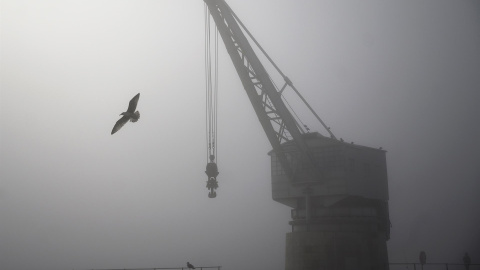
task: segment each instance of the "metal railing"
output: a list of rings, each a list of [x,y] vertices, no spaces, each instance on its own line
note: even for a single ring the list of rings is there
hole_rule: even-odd
[[[148,268],[97,268],[81,269],[81,270],[188,270],[191,268],[185,267],[150,267]],[[221,266],[195,266],[195,270],[212,269],[221,270]],[[75,270],[80,270],[79,268]]]
[[[392,270],[406,270],[404,269],[411,270],[480,270],[480,264],[469,264],[468,267],[464,264],[454,263],[426,263],[422,265],[421,263],[389,263],[389,269]]]

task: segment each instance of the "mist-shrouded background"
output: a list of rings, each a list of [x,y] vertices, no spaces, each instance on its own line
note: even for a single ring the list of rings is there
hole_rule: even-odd
[[[221,41],[219,50],[218,177],[220,187],[214,200],[207,197],[205,166],[207,162],[205,136],[204,6],[201,0],[115,1],[40,1],[4,0],[0,3],[1,59],[0,132],[0,268],[5,269],[55,269],[174,267],[184,266],[187,260],[198,266],[222,265],[224,269],[284,269],[285,235],[289,230],[290,208],[271,200],[269,144]],[[229,0],[229,4],[269,54],[338,137],[358,144],[387,149],[392,231],[388,246],[390,262],[417,262],[420,250],[426,251],[428,262],[460,263],[465,252],[469,252],[473,263],[480,263],[480,3],[473,0],[375,1],[312,1]],[[110,135],[111,129],[136,93],[141,93],[137,109],[142,113],[139,122],[126,124],[117,134]],[[326,134],[305,110],[297,109],[310,129]]]

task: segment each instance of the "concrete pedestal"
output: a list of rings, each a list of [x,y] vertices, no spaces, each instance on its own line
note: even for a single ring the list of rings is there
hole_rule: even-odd
[[[286,239],[286,270],[388,270],[388,257],[386,243],[386,239],[380,235],[375,235],[358,232],[307,232],[305,231],[288,233]]]

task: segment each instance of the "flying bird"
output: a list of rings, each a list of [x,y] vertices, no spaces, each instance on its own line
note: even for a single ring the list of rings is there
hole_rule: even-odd
[[[128,108],[126,112],[121,112],[123,113],[119,114],[124,116],[118,120],[114,126],[111,133],[112,135],[122,128],[129,120],[132,122],[137,122],[140,117],[140,115],[139,111],[135,111],[136,109],[140,94],[139,92],[136,96],[135,96],[130,100]]]
[[[190,269],[195,269],[195,268],[191,263],[187,262],[187,267]]]

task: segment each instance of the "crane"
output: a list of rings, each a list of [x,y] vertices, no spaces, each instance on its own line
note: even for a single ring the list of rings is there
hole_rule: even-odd
[[[292,208],[292,232],[287,234],[285,270],[310,269],[337,269],[388,270],[388,256],[386,242],[390,236],[390,225],[388,205],[388,186],[385,150],[348,143],[337,139],[326,124],[321,120],[308,103],[263,49],[224,0],[204,0],[220,34],[230,57],[262,127],[272,147],[270,154],[272,162],[272,196],[274,200]],[[302,100],[329,134],[329,137],[303,130],[282,99],[282,94],[287,87],[291,88]],[[278,90],[249,42],[246,35],[250,38],[284,79],[284,86]],[[215,178],[210,178],[210,188],[217,186]],[[211,170],[209,175],[218,175],[218,170]]]

